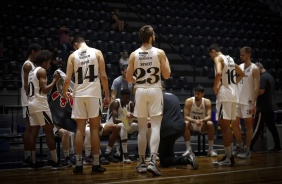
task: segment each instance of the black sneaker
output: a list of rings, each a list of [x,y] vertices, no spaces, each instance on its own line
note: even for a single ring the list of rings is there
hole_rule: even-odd
[[[117,153],[113,155],[113,158],[118,159],[116,160],[122,161],[123,159],[123,158],[119,153],[118,155]]]
[[[72,166],[71,160],[70,162],[70,157],[68,156],[66,157],[65,158],[65,159],[63,163],[63,165],[67,165],[65,166],[70,167]]]
[[[120,161],[116,159],[111,156],[111,154],[104,154],[104,157],[110,162],[117,163]]]
[[[111,163],[103,156],[101,154],[99,160],[101,165],[108,165]]]
[[[95,173],[103,173],[107,170],[104,168],[100,165],[93,165],[92,167],[92,171],[93,175]]]
[[[83,173],[83,166],[75,166],[73,169],[73,173],[77,175],[82,175]]]
[[[281,147],[275,147],[269,150],[267,151],[272,152],[277,152],[281,151]]]
[[[50,169],[54,170],[58,170],[65,169],[67,166],[68,168],[68,165],[64,163],[59,162],[61,161],[54,162],[53,160],[49,160],[48,163],[52,168]]]
[[[34,163],[30,162],[29,169],[32,170],[37,170],[45,168],[44,167],[44,163],[42,162],[38,162]]]
[[[29,166],[30,166],[31,162],[31,159],[29,155],[27,158],[23,159],[22,165],[26,167]]]

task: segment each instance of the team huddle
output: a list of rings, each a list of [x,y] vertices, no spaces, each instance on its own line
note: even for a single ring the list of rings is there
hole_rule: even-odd
[[[181,165],[191,165],[193,169],[198,169],[198,163],[190,144],[190,131],[208,135],[208,149],[207,156],[218,156],[213,148],[214,138],[214,126],[211,120],[212,104],[210,100],[204,97],[204,89],[200,84],[193,89],[194,96],[186,99],[184,107],[184,116],[181,112],[179,100],[175,95],[166,91],[164,81],[170,77],[171,73],[169,61],[164,51],[152,46],[155,42],[155,33],[151,26],[147,25],[140,28],[139,35],[142,43],[141,47],[130,54],[128,66],[121,68],[122,75],[113,82],[111,95],[110,93],[103,55],[101,51],[87,46],[84,38],[77,36],[71,41],[75,50],[68,58],[66,73],[61,93],[62,97],[72,102],[71,119],[75,120],[75,164],[73,168],[73,174],[83,174],[83,164],[88,163],[92,164],[92,173],[103,173],[107,169],[101,165],[100,135],[109,135],[108,144],[103,156],[110,162],[119,162],[111,156],[114,144],[119,141],[116,155],[125,163],[131,163],[127,147],[128,134],[138,131],[138,164],[135,172],[142,173],[151,173],[157,177],[162,174],[157,163],[158,159],[161,167],[167,167]],[[240,51],[240,57],[243,62],[239,67],[230,56],[222,54],[219,46],[214,44],[209,47],[208,52],[215,65],[214,91],[216,96],[216,119],[219,123],[222,131],[225,154],[223,158],[212,164],[220,166],[231,166],[235,164],[234,157],[250,158],[252,147],[256,139],[256,132],[253,136],[253,117],[257,112],[255,108],[263,103],[258,97],[268,92],[266,87],[262,90],[261,74],[264,68],[260,63],[256,64],[251,62],[252,51],[250,47],[243,47]],[[52,115],[47,99],[47,95],[61,78],[60,72],[56,71],[50,84],[47,83],[47,73],[52,57],[49,51],[42,50],[38,44],[32,44],[28,51],[29,59],[23,64],[22,75],[22,103],[27,123],[24,138],[25,157],[31,169],[39,169],[43,164],[37,161],[35,146],[39,130],[42,125],[46,136],[46,140],[52,159],[50,163],[53,169],[59,169],[67,167],[69,163],[60,162],[57,157],[54,136],[54,127]],[[183,135],[186,143],[186,150],[182,156],[174,156],[174,142]],[[241,135],[240,119],[244,119],[246,131],[245,147]],[[271,131],[276,140],[274,150],[281,150],[278,134],[272,126]],[[101,116],[104,108],[108,108],[106,122],[101,124]],[[265,119],[269,118],[263,109],[257,109]],[[236,139],[237,146],[233,149],[233,133]],[[150,156],[146,160],[146,149],[148,145]],[[62,127],[56,127],[56,131],[63,131]],[[65,156],[69,160],[68,147]],[[72,79],[74,77],[74,85],[71,91]],[[85,146],[85,153],[83,162],[83,150]],[[232,123],[232,132],[229,124]],[[264,122],[258,123],[260,127]]]

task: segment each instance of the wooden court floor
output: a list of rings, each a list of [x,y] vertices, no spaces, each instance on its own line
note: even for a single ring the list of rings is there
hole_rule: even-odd
[[[282,152],[272,153],[261,152],[257,153],[253,153],[251,159],[243,159],[235,158],[236,165],[232,167],[216,167],[212,165],[212,162],[223,156],[221,155],[213,158],[207,157],[197,157],[199,164],[199,169],[194,171],[190,165],[176,168],[160,168],[162,172],[162,176],[156,177],[152,176],[150,173],[144,174],[139,174],[135,172],[137,161],[130,164],[114,163],[105,166],[108,170],[102,174],[91,174],[91,166],[84,166],[84,175],[73,175],[71,166],[63,170],[53,171],[49,168],[44,169],[44,170],[30,171],[26,168],[6,170],[0,170],[0,182],[4,184],[36,184],[34,183],[41,184],[66,183],[70,184],[75,183],[106,183],[110,184],[121,183],[143,183],[150,184],[169,183],[167,184],[176,183],[207,183],[211,184],[216,183],[277,183],[282,183]]]

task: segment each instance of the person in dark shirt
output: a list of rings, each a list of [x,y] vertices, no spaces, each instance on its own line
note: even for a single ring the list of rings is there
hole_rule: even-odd
[[[275,145],[274,148],[273,148],[268,151],[280,151],[281,149],[279,136],[277,128],[275,125],[274,115],[275,105],[275,83],[274,79],[265,69],[263,65],[259,62],[256,63],[260,71],[261,78],[260,79],[260,84],[259,95],[257,101],[257,106],[255,118],[256,120],[256,126],[254,129],[254,133],[250,148],[251,148],[252,151],[253,146],[264,127],[265,122],[267,127],[272,134]]]
[[[174,152],[174,148],[175,142],[178,138],[184,135],[185,129],[185,123],[182,115],[178,97],[173,94],[163,90],[163,101],[164,105],[163,112],[163,118],[161,123],[160,138],[159,151],[160,165],[163,167],[167,167],[181,165],[191,165],[194,169],[198,169],[198,163],[194,154],[191,154],[187,156],[175,156]],[[166,83],[162,82],[163,89],[165,89],[165,84]]]

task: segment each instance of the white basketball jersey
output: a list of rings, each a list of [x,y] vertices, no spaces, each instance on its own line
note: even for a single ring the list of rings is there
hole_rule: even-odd
[[[204,119],[206,116],[206,111],[204,102],[204,98],[202,98],[202,101],[199,107],[197,105],[195,101],[195,97],[192,97],[193,101],[192,106],[190,112],[190,117],[194,119]]]
[[[101,98],[101,87],[99,75],[99,64],[96,56],[95,49],[89,47],[85,49],[79,49],[74,52],[74,63],[75,83],[73,93],[74,97],[92,97]]]
[[[234,60],[230,56],[220,55],[223,58],[224,62],[224,66],[222,70],[221,81],[221,85],[222,85],[219,90],[217,97],[217,101],[222,102],[235,102],[237,101],[238,91],[237,93],[236,77],[235,64]]]
[[[161,78],[160,63],[157,55],[158,49],[154,47],[150,49],[145,51],[140,48],[135,51],[134,72],[135,77],[136,75],[136,82],[135,86],[137,87],[146,88],[161,88]]]
[[[237,84],[238,90],[238,103],[242,104],[247,105],[254,103],[253,101],[254,91],[254,79],[252,73],[254,67],[255,69],[256,65],[254,63],[250,63],[252,64],[246,68],[244,63],[243,63],[239,66],[244,72],[244,76],[242,80]]]
[[[40,68],[41,70],[41,67],[37,67],[30,71],[28,78],[28,97],[29,103],[28,105],[29,113],[32,113],[46,111],[50,111],[48,102],[47,101],[47,94],[42,94],[40,86],[39,81],[37,77],[37,73]],[[47,82],[47,78],[46,76],[46,80]]]
[[[33,70],[35,66],[34,65],[31,61],[27,60],[26,60],[23,65],[21,71],[21,80],[22,84],[21,93],[21,105],[24,106],[28,106],[28,100],[25,89],[24,88],[24,71],[23,69],[25,64],[30,64],[32,67]]]
[[[107,113],[106,123],[114,123],[113,120],[113,116],[111,111],[110,113],[110,108],[108,108]],[[120,117],[121,112],[122,114],[123,109],[121,105],[120,99],[118,98],[114,100],[117,101],[118,101],[119,105],[118,113],[118,117]]]

